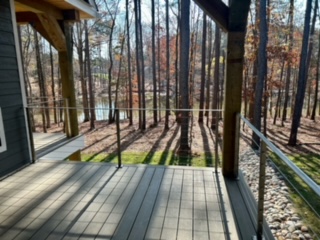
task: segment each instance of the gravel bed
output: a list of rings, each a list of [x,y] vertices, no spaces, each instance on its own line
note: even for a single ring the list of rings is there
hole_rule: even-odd
[[[265,192],[264,215],[274,236],[278,240],[287,240],[292,239],[292,240],[315,239],[307,226],[303,222],[293,205],[290,199],[289,190],[282,176],[269,164],[266,165],[266,183]],[[253,193],[256,201],[258,197],[259,161],[259,158],[253,150],[247,149],[240,153],[239,165],[241,170],[242,170],[246,180]]]

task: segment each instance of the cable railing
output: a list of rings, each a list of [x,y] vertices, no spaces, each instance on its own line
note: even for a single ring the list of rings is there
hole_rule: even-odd
[[[171,109],[159,108],[155,109],[151,108],[108,108],[100,107],[94,108],[95,112],[101,113],[102,118],[95,121],[95,129],[90,129],[90,121],[86,122],[83,121],[83,114],[84,110],[91,110],[90,108],[76,107],[71,107],[67,105],[56,107],[63,112],[63,124],[58,125],[51,122],[51,125],[55,132],[63,132],[66,125],[70,124],[68,120],[68,114],[70,110],[76,110],[78,117],[78,125],[79,133],[85,135],[87,145],[82,151],[82,161],[100,161],[116,163],[119,168],[124,164],[138,163],[149,164],[172,165],[181,165],[219,168],[221,139],[219,133],[222,127],[211,128],[211,124],[214,112],[220,117],[221,110],[203,109],[203,123],[198,123],[198,115],[199,109]],[[179,152],[179,143],[185,139],[180,137],[181,125],[182,116],[176,113],[189,112],[187,117],[189,121],[192,117],[190,113],[193,112],[193,120],[188,123],[189,132],[188,138],[189,152],[183,156]],[[30,105],[28,107],[30,114],[36,110],[43,110],[47,109],[52,112],[52,107],[45,107],[42,105]],[[144,110],[146,115],[145,129],[140,129],[139,115]],[[42,132],[43,119],[37,115],[35,124],[38,132]],[[154,125],[153,111],[161,112],[161,119]],[[168,129],[165,129],[165,112],[170,111]],[[133,117],[133,126],[129,124],[130,111]],[[109,111],[112,111],[112,121],[109,120]],[[54,121],[51,116],[50,121]],[[47,128],[49,133],[51,128]]]
[[[240,129],[240,124],[238,124],[238,128],[237,130],[241,132],[242,144],[240,144],[240,168],[246,176],[249,185],[254,195],[257,202],[257,235],[258,239],[262,239],[263,231],[263,224],[264,214],[267,210],[265,207],[266,185],[271,186],[273,181],[273,176],[277,174],[280,170],[273,161],[276,158],[282,162],[314,192],[316,197],[320,197],[320,186],[314,181],[304,172],[298,167],[279,149],[267,138],[260,132],[244,117],[240,114],[237,115],[238,122],[242,121],[244,123],[242,132]],[[283,175],[279,179],[285,178],[288,182],[319,218],[319,215],[310,202],[310,200],[306,199],[296,187]],[[283,185],[281,180],[279,180],[276,187],[284,190],[284,194],[280,191],[277,193],[279,194],[278,198],[284,197],[289,198],[287,195],[287,188]],[[254,142],[252,139],[252,133],[259,137],[259,142]],[[266,174],[266,168],[268,168],[269,173]]]

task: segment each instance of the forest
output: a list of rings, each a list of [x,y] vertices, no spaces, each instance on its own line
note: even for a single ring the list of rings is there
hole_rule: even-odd
[[[153,124],[156,125],[164,115],[166,129],[171,109],[177,117],[183,119],[175,109],[223,109],[226,48],[226,34],[191,1],[187,14],[182,15],[183,8],[180,1],[153,1],[148,2],[115,0],[101,1],[97,2],[100,18],[78,22],[73,26],[74,70],[74,81],[79,107],[83,108],[83,122],[91,120],[94,129],[95,103],[101,96],[107,103],[109,124],[115,121],[114,109],[119,107],[128,109],[139,108],[139,129],[146,129],[146,109],[152,109]],[[257,128],[267,134],[268,119],[272,119],[272,124],[280,123],[282,127],[287,119],[292,120],[291,133],[287,143],[293,146],[297,144],[298,127],[302,116],[315,121],[320,112],[318,101],[320,52],[319,43],[319,33],[316,28],[318,21],[318,1],[307,1],[307,5],[300,1],[267,1],[264,15],[259,13],[261,7],[258,1],[252,1],[248,19],[245,52],[243,92],[243,115],[252,121]],[[52,99],[43,103],[47,107],[58,104],[60,95],[58,57],[55,49],[29,25],[21,25],[20,31],[27,95],[30,101],[39,98]],[[183,41],[180,26],[182,22],[190,21],[189,28],[186,33],[190,42]],[[50,126],[50,113],[43,113],[43,125]],[[198,121],[202,123],[204,112],[199,110]],[[181,60],[188,51],[187,65]],[[215,127],[215,120],[220,117],[212,117],[211,127]],[[132,123],[134,116],[129,110],[128,117]],[[54,117],[56,123],[59,114],[55,112]],[[183,103],[182,99],[189,100]]]

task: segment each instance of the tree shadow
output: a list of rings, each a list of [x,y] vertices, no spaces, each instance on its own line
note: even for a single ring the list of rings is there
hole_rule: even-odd
[[[201,134],[203,141],[203,145],[205,154],[205,158],[206,166],[213,166],[213,160],[212,149],[210,148],[209,139],[207,135],[207,132],[204,126],[203,127],[203,123],[199,123],[200,131],[201,129]]]
[[[140,130],[137,131],[132,131],[130,132],[126,135],[121,137],[120,140],[121,141],[122,141],[120,146],[121,150],[122,151],[128,148],[130,145],[132,143],[143,136],[141,135],[143,135]],[[100,154],[103,153],[109,149],[110,149],[116,145],[115,150],[108,154],[109,155],[100,162],[109,162],[113,160],[113,159],[117,157],[118,150],[116,144],[117,146],[117,140],[116,140],[110,144],[106,147],[99,151],[95,153],[91,156],[85,161],[90,161]],[[126,140],[123,139],[128,139]]]
[[[149,164],[151,161],[156,151],[156,148],[157,150],[159,144],[162,139],[163,138],[167,135],[168,131],[168,129],[163,129],[163,131],[157,140],[153,145],[149,152],[148,153],[143,161],[144,164]],[[166,149],[168,147],[167,145]]]
[[[171,137],[167,143],[165,148],[161,155],[160,159],[158,164],[163,165],[165,164],[168,157],[170,153],[170,151],[169,151],[171,144],[172,146],[173,141],[176,137],[179,131],[180,127],[180,125],[177,125],[176,128]],[[175,151],[174,150],[172,155],[174,158],[174,155]],[[175,148],[177,148],[178,142],[177,143],[177,144]],[[170,161],[171,163],[172,159],[172,157]]]

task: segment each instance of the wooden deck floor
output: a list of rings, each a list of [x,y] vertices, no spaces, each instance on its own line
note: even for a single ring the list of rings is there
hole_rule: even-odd
[[[0,239],[112,239],[184,239],[213,239],[217,240],[228,239],[239,239],[237,233],[223,179],[220,174],[216,174],[212,168],[169,167],[140,165],[134,166],[126,166],[121,169],[116,169],[114,165],[91,163],[73,163],[61,162],[41,162],[31,165],[0,182]]]
[[[33,133],[33,138],[35,151],[40,151],[45,148],[53,144],[62,140],[66,139],[66,137],[64,133]]]
[[[84,136],[79,136],[75,138],[71,139],[66,138],[65,134],[61,133],[33,133],[33,138],[36,155],[38,160],[55,160],[59,161],[67,159],[70,155],[77,151],[82,149],[85,145],[84,140]]]

